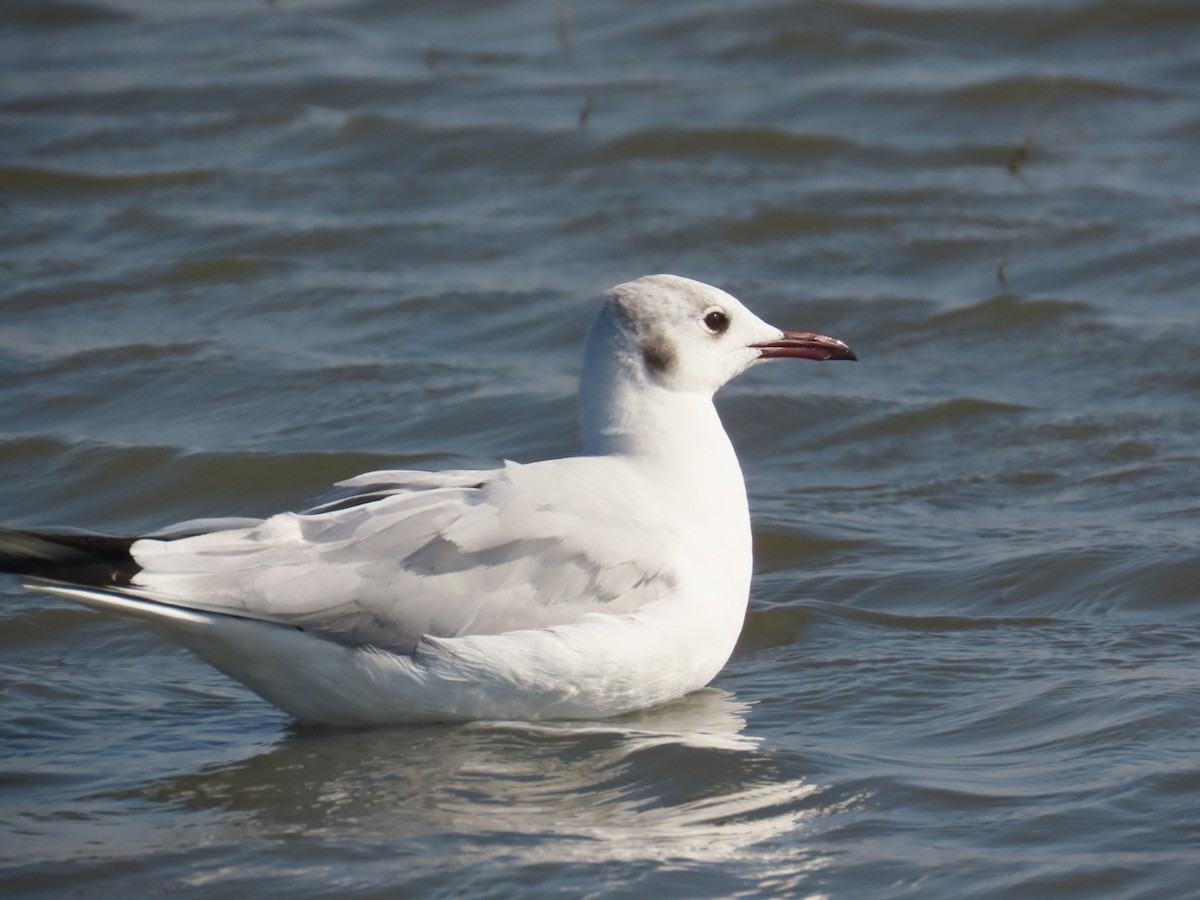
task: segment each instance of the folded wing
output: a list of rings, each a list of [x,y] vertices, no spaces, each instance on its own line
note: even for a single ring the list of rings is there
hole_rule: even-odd
[[[481,472],[375,472],[341,483],[348,495],[309,510],[185,537],[169,532],[133,543],[131,553],[142,569],[131,579],[130,592],[179,605],[293,625],[342,641],[409,653],[426,634],[438,637],[485,634],[571,623],[590,613],[626,614],[672,592],[676,585],[671,533],[658,513],[653,487],[637,477],[621,460],[558,460]]]

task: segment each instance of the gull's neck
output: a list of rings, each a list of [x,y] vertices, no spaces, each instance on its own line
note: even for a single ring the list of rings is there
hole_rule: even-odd
[[[648,374],[638,351],[615,338],[611,323],[601,319],[589,337],[580,384],[580,417],[583,455],[632,456],[651,466],[659,463],[685,480],[692,478],[706,479],[712,486],[728,484],[745,498],[741,472],[732,446],[715,409],[710,393],[673,390]]]
[[[672,391],[663,387],[620,378],[601,386],[584,382],[580,408],[584,455],[624,458],[636,465],[657,498],[681,522],[704,537],[703,547],[710,541],[723,548],[734,583],[723,593],[744,599],[749,577],[750,553],[750,529],[748,503],[740,464],[709,395]]]
[[[667,518],[676,532],[688,536],[686,553],[695,555],[693,571],[704,573],[704,583],[688,587],[696,604],[708,597],[722,614],[740,620],[746,606],[751,572],[751,532],[745,484],[736,454],[718,416],[710,394],[673,390],[648,375],[636,350],[613,353],[612,345],[591,339],[587,348],[580,392],[580,417],[584,455],[628,459],[646,480],[646,495],[641,499]],[[710,558],[717,547],[717,560]]]
[[[692,457],[730,457],[736,463],[732,448],[710,397],[702,394],[672,391],[660,386],[619,378],[603,386],[583,382],[581,394],[580,415],[583,455],[623,455],[643,458],[671,460],[682,466]]]

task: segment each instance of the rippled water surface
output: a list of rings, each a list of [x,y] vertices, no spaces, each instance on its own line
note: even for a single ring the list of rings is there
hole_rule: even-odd
[[[673,271],[722,285],[778,325],[823,330],[850,342],[860,364],[763,366],[727,388],[719,403],[746,472],[755,521],[756,576],[746,628],[734,658],[712,687],[668,706],[610,722],[479,725],[355,731],[306,730],[180,650],[128,625],[0,583],[0,891],[7,896],[481,896],[1177,897],[1195,894],[1200,861],[1200,315],[1200,6],[1189,1],[585,3],[191,2],[26,2],[0,4],[0,511],[6,523],[129,532],[206,514],[263,514],[304,504],[337,479],[377,466],[462,467],[572,453],[580,340],[606,286],[649,272]]]

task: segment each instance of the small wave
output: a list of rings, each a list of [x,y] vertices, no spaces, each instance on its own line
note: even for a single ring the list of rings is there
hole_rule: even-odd
[[[0,168],[0,192],[23,193],[93,193],[126,192],[177,187],[191,187],[210,183],[216,176],[212,169],[195,169],[133,174],[97,174],[38,167],[8,166]]]
[[[1085,302],[1054,299],[1027,299],[1011,293],[1002,293],[969,305],[930,317],[914,327],[924,329],[928,328],[991,332],[1001,328],[1016,328],[1057,324],[1067,318],[1093,312],[1092,307]]]
[[[1125,414],[1118,417],[1108,418],[1084,415],[1073,415],[1056,421],[1046,422],[1035,427],[1033,434],[1040,440],[1047,442],[1068,442],[1076,444],[1097,444],[1115,439],[1126,442],[1132,434],[1145,433],[1165,424],[1162,416]]]
[[[828,234],[842,231],[886,228],[899,222],[899,217],[883,214],[852,214],[836,211],[815,209],[807,210],[792,210],[777,208],[767,208],[759,211],[749,217],[731,221],[721,227],[721,237],[733,243],[750,243],[777,238],[786,238],[807,234]]]
[[[42,436],[27,436],[6,440],[0,440],[0,464],[5,465],[12,464],[18,471],[24,463],[45,459],[68,451],[72,445],[64,441]]]
[[[783,562],[790,566],[799,562],[820,560],[841,553],[858,550],[868,546],[869,542],[861,539],[851,539],[833,538],[824,533],[800,533],[760,527],[755,527],[754,532],[755,561],[761,565]]]
[[[904,39],[892,34],[859,32],[847,32],[831,29],[794,29],[784,28],[773,32],[768,39],[743,40],[720,54],[722,59],[733,61],[750,60],[759,61],[776,57],[793,60],[800,56],[807,60],[850,59],[861,61],[879,60],[902,55],[907,49]]]
[[[290,453],[193,453],[178,453],[170,468],[169,477],[173,496],[182,501],[210,502],[215,488],[223,497],[258,494],[288,499],[293,507],[303,506],[342,478],[381,468],[430,465],[426,457],[401,458],[365,453],[294,452]],[[279,511],[264,506],[262,513]],[[217,510],[227,514],[231,510]]]
[[[264,274],[291,265],[288,261],[276,258],[237,256],[185,260],[171,265],[161,277],[161,282],[169,284],[213,283],[237,283],[251,281]]]
[[[183,342],[152,344],[140,342],[89,348],[46,359],[42,364],[25,372],[8,376],[10,385],[41,382],[50,377],[66,376],[91,371],[103,372],[140,363],[151,363],[163,360],[194,357],[202,351],[204,344],[197,342]]]
[[[4,627],[0,629],[0,648],[18,648],[54,639],[59,636],[77,631],[81,626],[95,622],[96,617],[94,613],[81,607],[61,605],[45,605],[40,596],[37,601],[40,605],[21,610],[14,614],[6,612]]]
[[[740,128],[684,129],[653,128],[635,132],[610,142],[592,153],[588,161],[594,164],[641,160],[683,160],[716,155],[729,155],[788,161],[798,161],[822,159],[854,146],[850,141],[836,136],[798,134],[774,128]]]
[[[131,20],[132,16],[101,5],[81,2],[46,2],[42,0],[0,4],[0,21],[19,26],[46,28],[67,28]]]
[[[811,626],[831,622],[845,622],[883,629],[922,633],[957,633],[986,630],[1036,628],[1059,625],[1062,620],[1045,616],[1016,616],[1012,617],[935,615],[906,615],[887,613],[821,601],[812,600],[800,604],[751,609],[747,616],[738,645],[740,650],[758,650],[794,644]]]
[[[330,490],[335,481],[367,471],[388,468],[446,467],[441,460],[423,456],[402,457],[368,453],[308,452],[279,453],[253,452],[191,452],[175,446],[120,445],[90,440],[74,442],[41,437],[26,437],[0,442],[0,462],[15,471],[29,471],[53,461],[58,486],[53,493],[40,493],[42,511],[37,521],[25,516],[21,523],[30,527],[82,522],[87,527],[145,529],[192,517],[215,515],[268,515],[284,509],[301,509]]]
[[[842,436],[857,440],[906,435],[930,429],[962,425],[969,422],[1000,416],[1010,416],[1028,411],[1026,406],[972,397],[958,397],[890,414],[881,420],[868,422]]]
[[[966,33],[978,40],[987,39],[1031,47],[1039,47],[1092,33],[1177,30],[1194,26],[1200,19],[1200,5],[1174,0],[1140,0],[1136,4],[1123,0],[1090,0],[1069,4],[1012,4],[956,3],[900,4],[854,0],[829,0],[821,6],[830,14],[854,24],[855,31],[876,32],[890,36],[912,36],[916,39],[958,41]]]
[[[1016,75],[982,82],[953,90],[948,96],[951,101],[975,108],[1012,105],[1023,106],[1031,102],[1044,101],[1075,100],[1092,97],[1107,99],[1156,98],[1162,94],[1142,87],[1095,79],[1055,76]]]
[[[654,245],[673,252],[680,252],[697,245],[708,245],[715,242],[748,245],[771,241],[792,240],[809,236],[841,235],[858,231],[886,229],[899,221],[896,217],[882,214],[855,214],[823,209],[787,209],[770,207],[739,219],[716,218],[683,227],[654,237]]]

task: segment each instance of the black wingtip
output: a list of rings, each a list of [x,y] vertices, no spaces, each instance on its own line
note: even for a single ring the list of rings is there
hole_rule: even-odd
[[[141,568],[133,559],[130,549],[136,538],[77,532],[40,532],[0,527],[0,571],[15,575],[30,576],[77,584],[98,586],[127,585]]]

